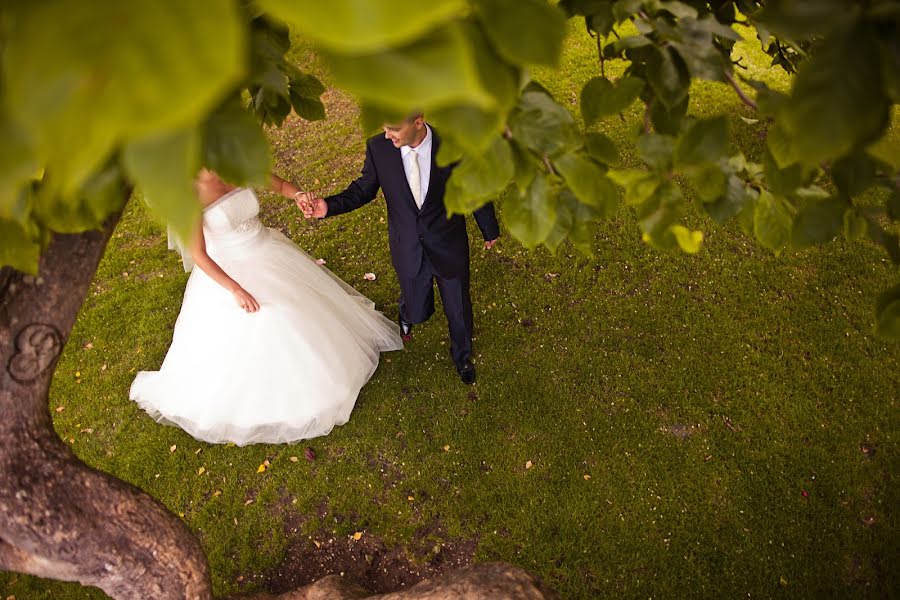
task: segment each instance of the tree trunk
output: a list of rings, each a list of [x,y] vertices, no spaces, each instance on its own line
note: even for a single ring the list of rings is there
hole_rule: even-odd
[[[0,498],[0,569],[96,586],[118,600],[212,599],[209,567],[198,540],[181,520],[143,491],[84,464],[55,433],[48,405],[48,391],[55,368],[119,215],[108,221],[104,229],[75,235],[55,235],[41,258],[39,276],[30,277],[7,268],[0,269]],[[556,598],[523,570],[501,563],[489,563],[447,574],[404,591],[378,597],[386,600],[439,599],[464,597],[474,599],[510,598],[523,600]],[[278,597],[282,600],[349,599],[373,597],[342,578],[332,576]]]
[[[9,269],[0,270],[0,448],[0,568],[95,586],[117,599],[153,599],[211,598],[211,588],[208,565],[199,543],[182,521],[146,493],[113,477],[84,465],[54,432],[48,406],[48,389],[59,355],[68,339],[118,215],[108,221],[104,230],[72,235],[55,235],[42,256],[38,277],[25,276]]]

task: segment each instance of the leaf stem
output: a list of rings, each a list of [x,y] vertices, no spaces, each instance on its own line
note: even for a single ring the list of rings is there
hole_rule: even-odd
[[[556,175],[556,172],[551,162],[550,161],[548,156],[544,156],[543,159],[544,164],[551,175]]]
[[[738,96],[744,103],[755,111],[759,110],[756,102],[747,96],[737,83],[731,74],[731,73],[726,71],[725,74],[726,79],[731,86],[736,92]]]

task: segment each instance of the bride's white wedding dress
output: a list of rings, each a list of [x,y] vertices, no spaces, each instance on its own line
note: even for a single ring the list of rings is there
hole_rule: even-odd
[[[159,371],[139,372],[131,387],[130,397],[159,422],[176,425],[198,439],[214,443],[232,442],[238,444],[291,442],[328,434],[334,426],[347,423],[360,390],[377,368],[380,352],[403,348],[398,326],[375,310],[373,303],[316,262],[279,232],[263,226],[258,219],[259,204],[252,190],[238,187],[204,209],[203,227],[208,255],[261,304],[257,313],[247,313],[238,306],[232,295],[200,269],[195,267],[188,281],[171,346]]]

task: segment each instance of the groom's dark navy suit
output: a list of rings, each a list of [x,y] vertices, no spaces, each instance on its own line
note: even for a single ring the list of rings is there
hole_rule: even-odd
[[[454,166],[438,166],[435,161],[440,141],[432,128],[431,167],[427,193],[420,210],[417,206],[406,177],[400,150],[382,134],[367,139],[365,160],[361,175],[341,193],[325,198],[328,208],[326,217],[345,213],[361,207],[375,198],[379,188],[383,190],[387,206],[389,239],[392,261],[401,286],[400,319],[409,323],[422,323],[434,313],[433,280],[437,281],[449,327],[451,342],[451,354],[458,367],[470,357],[472,349],[472,307],[469,292],[469,249],[465,218],[459,214],[448,218],[444,202],[445,186]],[[495,240],[499,235],[499,227],[492,204],[488,203],[473,214],[485,240]]]

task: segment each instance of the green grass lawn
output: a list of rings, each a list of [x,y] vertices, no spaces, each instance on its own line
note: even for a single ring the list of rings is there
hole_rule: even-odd
[[[592,260],[563,245],[558,255],[526,251],[506,235],[494,253],[481,251],[475,223],[470,223],[479,382],[472,388],[460,384],[447,355],[445,320],[439,310],[402,352],[385,355],[373,380],[364,388],[350,422],[326,437],[295,446],[214,447],[156,423],[127,399],[135,371],[158,368],[167,350],[186,279],[176,255],[166,251],[164,231],[135,199],[114,235],[58,368],[49,399],[58,432],[87,463],[141,487],[179,515],[198,534],[210,559],[217,593],[261,589],[279,590],[336,571],[382,590],[474,561],[505,560],[537,574],[565,597],[886,597],[898,590],[898,409],[900,345],[873,336],[875,296],[898,276],[883,252],[868,242],[845,243],[774,257],[731,225],[720,227],[696,212],[688,218],[707,235],[699,255],[661,254],[643,244],[633,215],[626,211],[597,227]],[[280,229],[394,317],[398,288],[389,260],[383,202],[320,223],[309,223],[286,201],[263,193],[263,220]],[[359,172],[364,146],[354,101],[332,88],[325,95],[329,118],[317,124],[292,120],[271,135],[279,173],[326,194],[341,188]],[[594,44],[574,22],[562,69],[536,76],[576,113],[579,87],[598,72]],[[758,160],[763,142],[759,129],[736,117],[750,114],[729,87],[706,83],[693,90],[693,115],[729,110],[735,148]],[[51,599],[102,598],[98,590],[2,573],[0,597]],[[782,87],[786,83],[749,41],[740,48],[754,74]],[[637,104],[621,120],[613,119],[602,130],[618,141],[633,136],[641,116]],[[294,57],[329,79],[309,49],[300,43]],[[303,457],[307,444],[317,455],[311,463]],[[374,283],[362,279],[367,270],[379,275]]]

